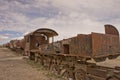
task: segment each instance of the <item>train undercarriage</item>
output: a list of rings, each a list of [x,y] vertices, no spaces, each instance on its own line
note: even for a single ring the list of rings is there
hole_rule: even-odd
[[[49,70],[56,74],[57,75],[62,77],[66,79],[67,80],[120,80],[120,67],[117,66],[113,68],[102,66],[97,65],[94,63],[87,62],[87,61],[82,59],[82,58],[74,56],[61,55],[57,54],[59,55],[53,54],[49,55],[45,54],[41,54],[37,51],[32,51],[36,54],[32,57],[34,57],[33,60],[37,63],[39,63],[45,67]]]
[[[120,67],[117,66],[113,68],[108,67],[100,66],[92,62],[88,62],[88,60],[93,59],[96,61],[94,62],[102,62],[106,60],[106,58],[111,59],[116,59],[119,55],[120,57],[120,44],[119,31],[113,26],[108,24],[106,25],[105,26],[105,33],[101,33],[91,32],[91,34],[77,34],[77,36],[72,37],[65,39],[57,41],[54,41],[54,36],[58,36],[58,33],[55,31],[51,29],[45,28],[41,28],[34,31],[24,36],[24,39],[20,40],[13,40],[9,42],[11,43],[6,44],[6,47],[8,47],[13,50],[14,50],[24,54],[22,55],[26,55],[29,56],[30,59],[36,61],[34,62],[39,63],[48,69],[52,72],[62,77],[66,78],[66,80],[120,80]],[[20,48],[23,52],[18,51],[17,48]],[[51,40],[52,42],[49,41]]]

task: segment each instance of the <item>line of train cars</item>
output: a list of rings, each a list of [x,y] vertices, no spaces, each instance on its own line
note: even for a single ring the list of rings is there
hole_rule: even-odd
[[[105,34],[100,33],[96,33],[92,32],[92,33],[87,35],[85,34],[78,34],[77,36],[66,39],[61,40],[59,41],[55,41],[54,43],[54,36],[58,36],[58,33],[55,31],[51,29],[46,28],[42,28],[34,31],[24,36],[24,39],[20,40],[13,40],[6,44],[3,45],[17,52],[19,52],[25,55],[29,56],[30,59],[40,63],[41,64],[45,67],[61,76],[62,76],[68,80],[120,80],[120,67],[117,66],[113,68],[107,67],[99,66],[94,63],[91,63],[87,61],[91,59],[92,59],[96,61],[97,62],[101,62],[106,60],[106,58],[111,59],[116,59],[120,54],[120,48],[119,33],[117,29],[113,26],[108,24],[106,25],[105,26]],[[50,44],[50,40],[51,38],[52,42]]]

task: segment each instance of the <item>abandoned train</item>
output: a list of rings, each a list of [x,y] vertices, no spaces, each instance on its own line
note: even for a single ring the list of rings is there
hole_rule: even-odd
[[[24,55],[30,56],[29,57],[30,59],[40,63],[44,66],[60,75],[72,80],[120,80],[120,67],[111,68],[107,67],[99,66],[94,63],[91,63],[87,62],[88,60],[93,59],[97,62],[105,61],[107,57],[109,59],[114,59],[118,57],[120,54],[120,46],[119,33],[117,29],[113,26],[108,24],[106,25],[105,26],[105,34],[92,32],[92,33],[87,35],[85,34],[78,34],[77,36],[62,40],[54,42],[54,36],[58,36],[58,33],[55,31],[51,29],[43,28],[36,30],[24,36],[24,39],[20,40],[13,40],[6,44],[3,45],[15,51],[20,52]],[[50,39],[52,39],[52,41],[50,44]]]

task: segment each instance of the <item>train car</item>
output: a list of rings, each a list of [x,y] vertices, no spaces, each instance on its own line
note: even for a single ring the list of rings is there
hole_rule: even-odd
[[[9,42],[4,44],[3,43],[3,47],[10,48],[10,43]]]
[[[9,48],[14,51],[18,53],[21,53],[22,51],[21,47],[21,43],[20,40],[14,39],[16,40],[11,40],[9,43]]]
[[[24,36],[25,42],[25,46],[24,51],[25,49],[25,55],[27,55],[31,58],[29,59],[34,59],[35,56],[35,52],[39,50],[39,46],[43,44],[49,44],[49,38],[52,38],[52,42],[54,40],[54,36],[57,36],[58,34],[58,33],[51,29],[43,28],[39,29],[38,29]]]
[[[10,49],[13,50],[14,50],[14,41],[16,40],[11,40],[9,43]]]
[[[111,25],[105,25],[105,34],[100,33],[96,33],[92,32],[92,33],[87,35],[83,34],[78,34],[77,36],[70,38],[66,39],[56,42],[55,42],[51,44],[46,44],[48,45],[44,44],[39,47],[42,48],[42,53],[43,51],[46,55],[48,50],[53,51],[55,51],[51,53],[54,54],[52,53],[57,54],[58,54],[57,51],[54,50],[58,49],[59,54],[60,55],[71,56],[75,56],[79,57],[80,61],[81,59],[83,60],[87,60],[92,58],[96,61],[98,62],[101,61],[105,61],[106,58],[113,59],[119,56],[120,55],[119,42],[120,44],[119,39],[119,33],[115,27]],[[49,52],[48,54],[50,54]],[[48,48],[45,48],[46,47]],[[54,49],[55,48],[57,49]]]
[[[20,40],[19,41],[19,50],[17,52],[23,55],[26,55],[23,53],[25,53],[24,49],[25,51],[25,39],[24,38]]]
[[[35,58],[34,57],[35,62],[39,62],[44,66],[48,67],[50,70],[55,72],[59,75],[60,75],[64,76],[68,78],[68,80],[119,80],[120,78],[120,71],[115,68],[111,68],[100,66],[97,65],[92,63],[88,63],[87,60],[93,59],[97,62],[105,61],[106,58],[113,59],[117,58],[120,54],[119,45],[120,47],[119,37],[119,33],[117,29],[113,26],[111,25],[105,25],[105,34],[100,33],[96,33],[92,32],[92,33],[87,35],[83,34],[78,34],[77,36],[62,40],[61,41],[53,42],[52,43],[39,45],[39,50],[34,51],[35,55],[34,54]],[[113,74],[115,75],[110,75]],[[110,70],[110,74],[109,72]],[[119,72],[116,72],[117,71]]]
[[[21,39],[20,42],[21,49],[24,50],[25,46],[25,39]]]
[[[61,76],[63,76],[69,80],[120,80],[120,67],[111,68],[107,67],[99,66],[94,63],[87,62],[89,61],[87,60],[93,59],[97,62],[100,62],[105,61],[106,58],[111,59],[116,59],[120,54],[120,44],[119,33],[117,29],[113,26],[108,24],[106,25],[105,26],[105,33],[97,33],[93,32],[90,34],[79,34],[73,37],[54,42],[54,36],[58,36],[58,33],[55,31],[51,29],[45,28],[38,29],[24,36],[24,39],[20,40],[19,41],[15,40],[10,41],[10,47],[11,49],[15,49],[20,47],[23,51],[24,49],[24,55],[30,56],[29,57],[30,59],[40,63],[41,64],[45,67]],[[50,39],[52,39],[52,41],[50,44]]]

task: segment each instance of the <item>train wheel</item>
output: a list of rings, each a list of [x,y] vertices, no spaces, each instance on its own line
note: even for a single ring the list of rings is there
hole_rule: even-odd
[[[101,57],[103,58],[95,58],[93,59],[97,62],[102,62],[106,60],[106,57]]]
[[[73,72],[72,71],[68,69],[64,69],[63,71],[62,69],[61,76],[67,80],[75,80],[74,77]]]
[[[52,59],[50,69],[53,73],[58,74],[57,69],[58,71],[58,65],[57,67],[56,60],[54,59]]]
[[[59,68],[57,67],[60,67],[54,64],[52,67],[52,71],[57,75],[59,74]]]
[[[65,72],[61,75],[67,80],[69,80],[69,73],[66,69]]]
[[[86,74],[84,70],[80,69],[77,69],[79,70],[76,70],[75,75],[75,80],[87,80],[85,78],[87,77],[85,76]]]

